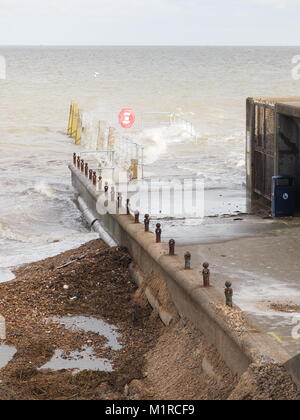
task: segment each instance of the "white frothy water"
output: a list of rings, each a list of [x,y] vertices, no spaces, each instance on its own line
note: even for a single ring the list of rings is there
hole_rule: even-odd
[[[167,153],[170,146],[173,147],[177,144],[184,144],[186,149],[195,145],[195,138],[193,137],[187,132],[185,127],[181,125],[175,125],[173,126],[165,126],[146,129],[142,130],[136,137],[136,141],[141,145],[145,147],[145,164],[149,165],[155,162],[161,157]]]
[[[250,96],[280,96],[295,95],[299,89],[299,84],[290,77],[290,58],[299,53],[297,48],[265,48],[137,47],[1,47],[0,52],[7,60],[7,80],[0,80],[0,201],[0,278],[4,278],[6,268],[47,257],[79,245],[95,237],[83,223],[81,215],[73,201],[73,192],[67,167],[75,148],[71,140],[65,136],[70,101],[75,100],[89,113],[118,125],[118,113],[122,108],[131,107],[139,115],[144,115],[138,136],[139,140],[146,148],[146,173],[161,177],[186,176],[204,176],[206,189],[217,198],[230,190],[242,203],[244,192],[244,153],[245,97]],[[147,125],[146,113],[176,113],[194,124],[199,136],[197,145],[187,134],[184,127],[168,127],[161,121],[153,121]],[[222,210],[216,204],[213,211],[223,211],[229,200],[224,199]]]

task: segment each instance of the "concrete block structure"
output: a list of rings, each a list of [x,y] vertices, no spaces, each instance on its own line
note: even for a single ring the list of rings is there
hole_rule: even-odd
[[[272,198],[272,177],[276,175],[287,175],[295,177],[297,195],[296,196],[296,203],[297,211],[300,212],[300,97],[282,97],[280,98],[248,98],[246,103],[247,111],[247,124],[246,128],[247,138],[246,155],[247,177],[247,186],[248,208],[252,208],[259,203],[270,206]]]

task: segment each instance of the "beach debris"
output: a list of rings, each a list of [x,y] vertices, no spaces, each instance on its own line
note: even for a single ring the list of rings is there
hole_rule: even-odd
[[[209,287],[210,285],[210,274],[209,263],[207,262],[206,261],[203,265],[203,269],[202,273],[203,277],[203,286],[205,287]]]
[[[229,327],[233,330],[240,336],[247,332],[248,330],[248,326],[245,314],[238,308],[234,307],[234,308],[220,304],[215,304],[211,303],[211,304],[215,309],[217,314],[219,314],[225,320]]]
[[[191,268],[191,253],[188,251],[187,251],[184,256],[185,262],[185,270],[190,270]]]
[[[271,303],[269,307],[270,307],[270,309],[278,312],[289,313],[300,313],[300,305],[294,304],[291,302],[287,302],[289,303]]]
[[[175,254],[175,247],[176,243],[174,239],[171,239],[169,242],[169,256],[174,256]]]
[[[226,306],[231,307],[232,309],[233,305],[233,294],[232,283],[229,281],[228,280],[225,284],[226,287],[225,292],[226,302]]]
[[[127,397],[129,396],[129,386],[127,383],[124,388],[124,396]]]
[[[58,270],[60,270],[69,266],[72,264],[73,264],[82,260],[86,257],[86,255],[82,255],[84,256],[81,256],[70,261],[64,264],[63,265],[56,268]]]
[[[156,228],[156,243],[161,243],[161,236],[162,232],[161,225],[160,223],[157,223]]]
[[[65,290],[69,290],[69,286],[68,285],[64,285],[63,288]]]

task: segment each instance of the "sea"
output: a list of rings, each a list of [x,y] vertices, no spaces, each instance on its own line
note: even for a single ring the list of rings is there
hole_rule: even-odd
[[[2,47],[0,51],[2,69],[0,83],[0,282],[12,278],[11,267],[45,258],[76,247],[98,236],[85,224],[75,202],[68,166],[76,149],[71,139],[66,135],[70,101],[76,100],[82,109],[117,126],[119,111],[124,108],[131,108],[135,112],[139,126],[137,136],[146,146],[146,171],[166,177],[202,177],[207,201],[206,216],[245,211],[245,103],[248,96],[292,96],[300,94],[300,81],[293,78],[293,57],[300,55],[300,47],[57,47]],[[174,115],[194,127],[194,136],[188,136],[184,127],[168,126],[167,115]]]

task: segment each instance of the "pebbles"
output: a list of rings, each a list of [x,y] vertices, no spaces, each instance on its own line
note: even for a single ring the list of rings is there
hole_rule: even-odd
[[[222,305],[221,304],[217,305],[212,303],[212,305],[215,309],[218,314],[221,314],[224,319],[230,328],[240,335],[246,332],[247,332],[247,322],[245,317],[242,311],[236,308],[229,308],[228,306]]]
[[[0,285],[0,313],[6,318],[7,336],[5,344],[16,348],[17,352],[9,363],[1,372],[0,400],[9,399],[103,399],[108,397],[99,391],[102,382],[109,383],[109,394],[122,399],[125,385],[133,379],[142,377],[143,356],[153,344],[159,331],[159,321],[150,319],[151,310],[148,306],[143,308],[136,305],[134,298],[136,287],[131,278],[128,268],[131,260],[126,250],[121,248],[108,248],[100,239],[84,245],[78,249],[70,251],[49,259],[15,269],[16,281]],[[90,328],[86,330],[78,328],[69,329],[57,320],[68,317],[80,317],[97,318],[117,327],[120,342],[117,348],[106,330],[102,334]],[[84,365],[89,369],[73,376],[72,366],[76,368],[75,364],[68,363],[68,356],[75,355],[80,362],[82,356],[91,360]],[[55,372],[48,369],[50,360],[58,362],[63,371]],[[97,371],[98,361],[102,359],[107,372]],[[74,259],[74,263],[67,265],[69,261]],[[44,366],[49,370],[38,370]],[[79,258],[85,254],[84,260]]]

